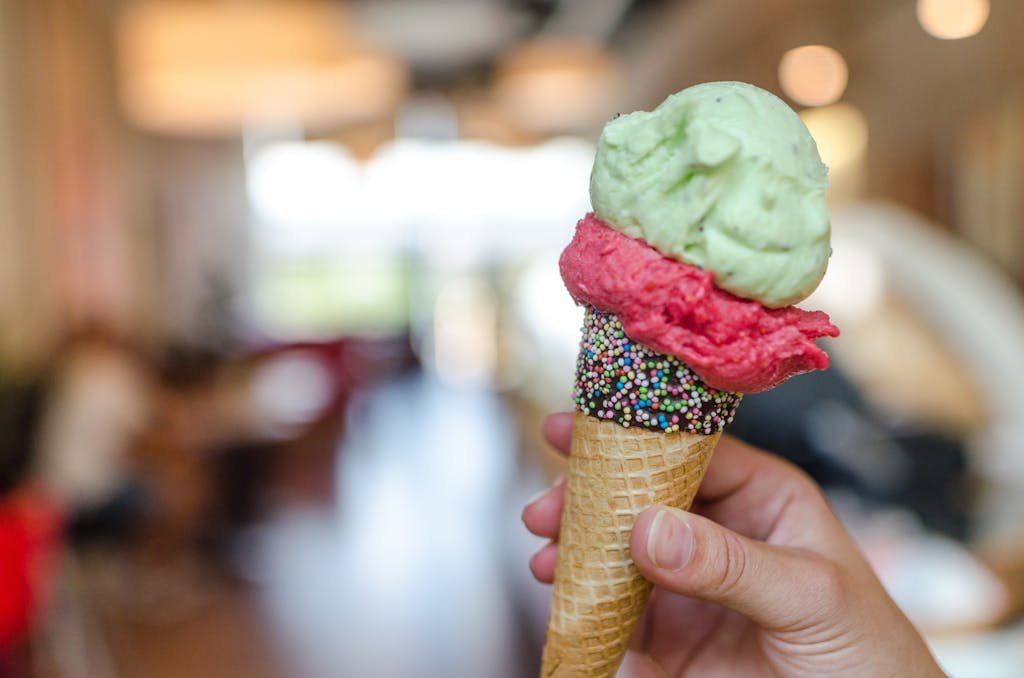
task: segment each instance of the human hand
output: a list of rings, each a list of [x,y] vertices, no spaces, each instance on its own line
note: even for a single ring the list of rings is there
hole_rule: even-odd
[[[642,575],[656,585],[619,674],[637,677],[697,675],[701,676],[774,675],[797,676],[944,676],[918,632],[893,602],[831,509],[816,483],[791,464],[727,437],[721,438],[690,513],[658,505],[647,509],[635,521],[630,540],[631,555]],[[529,565],[536,579],[550,584],[554,576],[558,534],[565,484],[559,480],[552,489],[523,508],[523,520],[530,532],[553,540],[533,556]],[[545,438],[564,454],[570,450],[572,415],[556,414],[544,420]]]

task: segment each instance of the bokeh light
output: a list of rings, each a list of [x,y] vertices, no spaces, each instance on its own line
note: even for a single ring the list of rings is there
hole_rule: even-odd
[[[801,117],[814,138],[823,161],[830,169],[831,174],[848,167],[865,154],[868,138],[868,125],[865,117],[859,109],[849,103],[840,103],[825,107],[801,111]]]
[[[917,17],[922,27],[931,35],[940,39],[960,39],[976,35],[986,24],[990,11],[990,0],[917,0]]]
[[[846,62],[840,53],[833,48],[823,45],[805,45],[787,51],[780,60],[778,77],[781,86],[786,95],[796,102],[808,106],[821,106],[834,103],[840,99],[845,91],[848,80],[848,68]]]

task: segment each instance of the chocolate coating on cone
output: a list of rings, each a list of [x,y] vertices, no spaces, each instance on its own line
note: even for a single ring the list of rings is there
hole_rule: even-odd
[[[616,315],[588,307],[585,315],[580,350],[577,361],[574,400],[579,410],[598,419],[614,421],[624,427],[637,427],[666,432],[685,431],[708,434],[720,431],[732,420],[743,394],[715,389],[709,386],[681,360],[673,356],[660,353],[628,337]]]
[[[637,514],[655,503],[686,509],[691,505],[721,433],[702,435],[683,432],[665,433],[626,427],[576,412],[564,509],[561,524],[551,612],[542,663],[542,676],[607,677],[615,676],[652,588],[635,567],[629,551],[630,534]]]

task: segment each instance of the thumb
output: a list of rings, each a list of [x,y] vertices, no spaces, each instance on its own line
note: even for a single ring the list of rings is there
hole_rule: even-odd
[[[642,575],[658,587],[686,596],[720,604],[744,615],[763,628],[776,631],[826,621],[838,612],[844,587],[840,570],[823,557],[805,550],[773,546],[744,537],[703,517],[670,507],[651,507],[639,516],[632,531],[630,547],[634,561]]]

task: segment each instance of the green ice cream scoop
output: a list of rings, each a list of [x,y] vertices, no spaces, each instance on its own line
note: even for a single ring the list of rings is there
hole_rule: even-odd
[[[713,272],[715,285],[739,296],[754,299],[769,307],[783,307],[800,301],[812,292],[824,274],[830,254],[830,223],[824,200],[828,171],[820,159],[815,142],[798,116],[781,100],[760,88],[740,82],[712,82],[695,86],[672,95],[651,112],[640,111],[620,116],[606,124],[601,135],[591,177],[590,192],[593,209],[600,220],[628,235],[642,239],[666,255]]]

